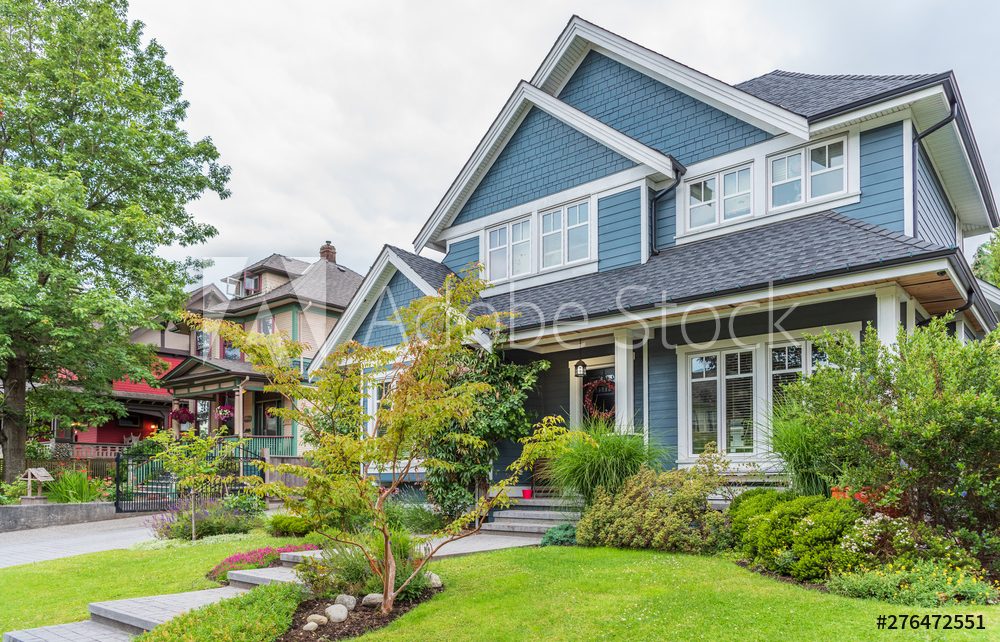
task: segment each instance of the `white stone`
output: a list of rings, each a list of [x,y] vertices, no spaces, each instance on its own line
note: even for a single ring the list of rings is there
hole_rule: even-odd
[[[326,615],[329,619],[330,622],[336,623],[345,621],[348,616],[348,608],[343,604],[335,604],[327,607],[325,610]]]
[[[327,617],[317,614],[312,614],[307,617],[307,622],[313,622],[319,625],[324,625],[328,623]]]
[[[305,624],[302,628],[303,631],[311,632],[317,630],[319,625],[315,622],[310,621]]]
[[[364,596],[362,600],[362,606],[372,608],[376,608],[381,607],[383,600],[383,595],[380,593],[372,593]]]
[[[443,583],[440,577],[436,574],[432,572],[427,572],[426,575],[431,587],[435,589],[439,589],[443,587]]]
[[[341,594],[336,597],[334,604],[340,604],[346,607],[350,611],[355,610],[357,603],[357,599],[353,596],[345,594]]]

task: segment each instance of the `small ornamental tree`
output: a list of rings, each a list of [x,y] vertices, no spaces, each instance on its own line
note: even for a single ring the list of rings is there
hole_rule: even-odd
[[[810,376],[787,386],[772,422],[773,444],[785,444],[786,453],[776,447],[781,457],[798,462],[797,475],[813,475],[830,485],[849,486],[852,493],[861,492],[872,506],[891,507],[917,520],[952,528],[989,534],[1000,526],[1000,333],[993,331],[982,340],[964,343],[948,333],[947,318],[934,320],[910,334],[900,330],[893,347],[882,344],[870,326],[859,344],[847,335],[824,335],[815,342],[832,364],[818,369]]]
[[[396,598],[445,544],[477,533],[482,520],[492,508],[510,504],[506,491],[538,458],[553,456],[568,434],[558,418],[544,418],[531,436],[522,439],[523,453],[509,468],[510,476],[494,484],[493,493],[479,497],[469,509],[427,538],[431,545],[405,578],[397,578],[397,561],[393,552],[394,535],[386,509],[387,502],[417,467],[455,471],[459,464],[437,448],[444,435],[460,449],[482,449],[488,445],[482,436],[464,429],[478,410],[481,398],[494,390],[489,383],[464,377],[469,350],[476,350],[502,328],[500,314],[469,315],[470,308],[486,285],[472,273],[464,278],[449,276],[438,295],[417,299],[397,314],[405,341],[391,349],[348,342],[335,349],[309,381],[303,380],[298,364],[304,346],[275,335],[259,335],[227,322],[189,317],[189,322],[233,342],[269,380],[267,390],[281,393],[294,401],[291,407],[271,409],[275,415],[299,424],[314,447],[304,454],[311,466],[277,465],[269,468],[305,479],[305,487],[291,488],[279,483],[263,485],[262,490],[283,497],[290,512],[303,518],[332,543],[358,549],[383,585],[382,613],[392,612]],[[351,513],[369,526],[361,532],[330,528],[330,516]],[[375,417],[366,413],[366,397],[380,387],[384,391]]]
[[[196,515],[199,498],[206,493],[238,483],[253,486],[260,483],[260,477],[231,474],[225,468],[231,463],[236,452],[247,440],[227,440],[222,433],[209,436],[201,436],[191,432],[183,434],[179,440],[175,440],[169,431],[157,431],[148,439],[163,448],[152,459],[162,463],[163,469],[177,477],[177,488],[189,498],[191,534],[192,542],[196,539]]]

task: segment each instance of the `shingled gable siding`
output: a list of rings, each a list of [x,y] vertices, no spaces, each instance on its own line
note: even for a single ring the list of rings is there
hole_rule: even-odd
[[[633,162],[535,107],[531,109],[455,219],[454,224],[464,223],[628,169],[634,166]]]
[[[655,215],[655,236],[654,240],[657,248],[665,248],[675,244],[676,224],[676,197],[675,190],[665,194],[657,201],[653,204]]]
[[[469,268],[471,264],[479,261],[479,238],[476,237],[453,243],[449,246],[449,250],[442,263],[452,271],[457,274],[461,274]]]
[[[641,188],[637,187],[622,192],[598,199],[598,270],[603,271],[641,263]]]
[[[903,143],[903,126],[901,122],[862,132],[860,136],[860,166],[861,198],[857,204],[835,208],[838,212],[866,222],[878,225],[895,232],[904,233]]]
[[[675,158],[685,164],[691,164],[770,139],[770,134],[601,54],[590,51],[558,96],[561,100],[635,139]]]
[[[932,165],[924,150],[920,147],[917,162],[915,203],[916,223],[915,227],[916,237],[946,247],[953,247],[957,244],[956,231],[956,218]]]
[[[391,278],[373,307],[357,329],[353,338],[363,345],[389,347],[397,345],[403,341],[402,329],[393,322],[394,316],[398,310],[406,306],[412,301],[425,295],[420,289],[398,271]]]

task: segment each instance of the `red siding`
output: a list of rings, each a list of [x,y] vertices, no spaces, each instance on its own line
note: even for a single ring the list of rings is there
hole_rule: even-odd
[[[162,388],[155,388],[142,381],[138,382],[132,382],[126,379],[113,382],[112,387],[114,391],[145,393],[150,394],[154,394],[166,397],[171,397],[169,390]],[[161,375],[161,377],[174,368],[185,359],[183,357],[165,356],[160,355],[159,358],[168,364],[168,368]]]

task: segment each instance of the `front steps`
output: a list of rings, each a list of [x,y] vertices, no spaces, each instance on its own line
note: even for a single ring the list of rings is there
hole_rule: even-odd
[[[228,571],[229,586],[241,589],[251,589],[257,586],[275,583],[295,583],[300,582],[293,569],[286,566],[234,571]],[[283,564],[287,553],[281,555]]]
[[[482,525],[482,531],[493,534],[523,536],[532,535],[536,536],[544,534],[548,529],[561,524],[574,523],[580,519],[579,506],[577,502],[559,498],[542,497],[529,499],[513,499],[511,507],[491,513],[491,520]]]
[[[4,633],[3,642],[123,642],[152,629],[156,626],[190,610],[196,609],[244,593],[244,589],[233,587],[224,587],[198,591],[93,603],[89,605],[91,619],[87,621]]]

